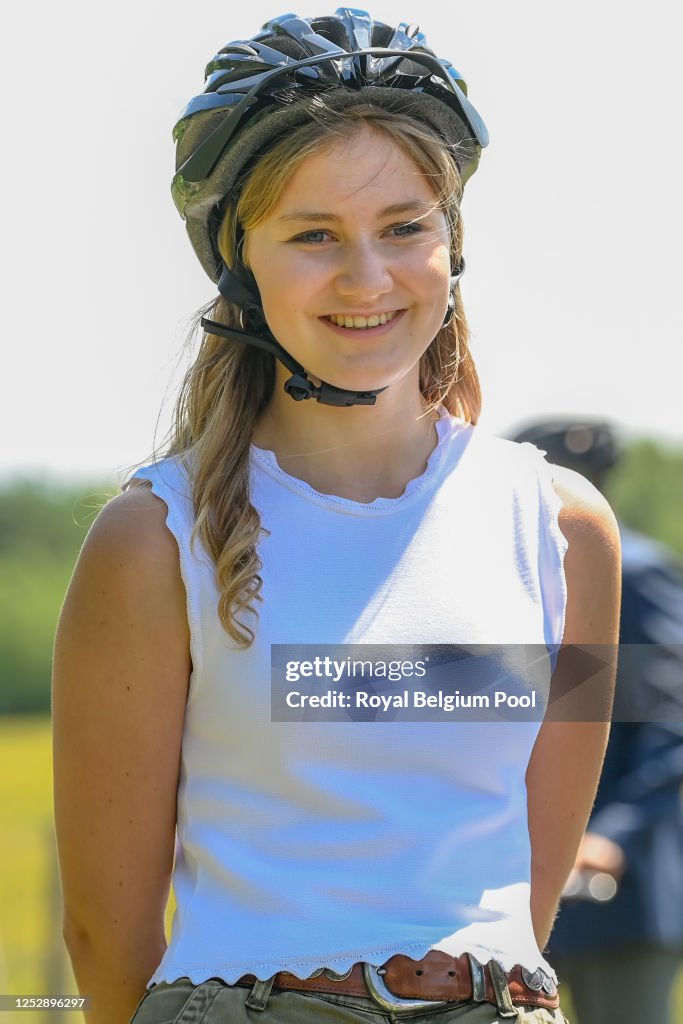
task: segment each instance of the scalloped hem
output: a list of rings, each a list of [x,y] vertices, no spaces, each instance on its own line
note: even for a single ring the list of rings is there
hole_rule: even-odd
[[[237,966],[229,967],[217,961],[212,964],[176,966],[164,969],[154,974],[147,984],[148,986],[162,982],[169,984],[188,978],[193,985],[198,985],[208,980],[217,978],[230,986],[245,974],[251,974],[263,982],[282,970],[291,973],[300,980],[306,980],[319,969],[326,967],[337,973],[344,973],[356,963],[364,960],[378,965],[394,955],[403,954],[416,962],[422,959],[433,948],[435,944],[413,943],[348,955],[328,957],[323,961],[308,957],[303,961],[281,961],[263,962],[254,964],[245,962]],[[521,961],[512,954],[505,954],[498,950],[495,956],[491,950],[474,944],[467,944],[451,955],[458,956],[466,952],[472,954],[480,963],[485,964],[494,958],[506,973]],[[557,985],[559,979],[551,966],[540,955],[524,961],[523,966],[531,972],[540,969],[550,976]]]

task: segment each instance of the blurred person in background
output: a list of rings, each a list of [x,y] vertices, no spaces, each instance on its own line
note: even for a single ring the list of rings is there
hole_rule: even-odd
[[[662,544],[620,524],[623,566],[620,635],[620,650],[614,719],[596,801],[548,947],[561,981],[569,983],[580,1024],[627,1024],[646,1021],[673,1022],[672,991],[683,959],[683,567],[676,554]],[[549,462],[580,472],[602,492],[622,453],[612,426],[596,419],[535,421],[512,435],[512,440],[529,442],[546,452]],[[637,717],[642,721],[618,720]]]

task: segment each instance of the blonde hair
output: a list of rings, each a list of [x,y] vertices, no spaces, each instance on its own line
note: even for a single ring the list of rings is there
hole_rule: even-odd
[[[272,395],[275,379],[274,356],[253,347],[231,343],[205,332],[196,359],[186,374],[177,400],[167,455],[191,456],[193,497],[196,520],[191,537],[199,537],[216,565],[220,621],[237,647],[248,648],[254,642],[257,614],[256,605],[263,600],[261,568],[257,545],[263,530],[257,510],[251,504],[249,490],[250,445],[257,418]],[[435,205],[444,211],[450,228],[452,265],[457,267],[462,256],[463,230],[460,208],[462,185],[452,150],[433,132],[411,116],[364,102],[339,110],[331,109],[319,100],[311,106],[311,119],[281,137],[249,168],[223,213],[216,244],[227,267],[234,267],[241,233],[259,224],[275,206],[294,171],[310,155],[367,125],[400,147],[428,178],[435,193]],[[442,403],[449,412],[475,424],[480,413],[481,395],[478,377],[469,349],[469,331],[458,286],[451,324],[440,329],[421,359],[419,377],[421,390],[429,410]],[[194,331],[202,314],[238,328],[240,310],[220,296],[196,314]]]

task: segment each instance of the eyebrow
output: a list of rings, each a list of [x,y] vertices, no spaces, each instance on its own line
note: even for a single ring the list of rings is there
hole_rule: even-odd
[[[337,223],[342,221],[342,218],[334,214],[322,211],[300,209],[281,216],[278,220],[286,222],[293,221],[309,221],[318,223],[329,222]],[[392,215],[418,211],[422,213],[427,213],[434,209],[435,204],[416,199],[390,205],[378,213],[378,219]]]

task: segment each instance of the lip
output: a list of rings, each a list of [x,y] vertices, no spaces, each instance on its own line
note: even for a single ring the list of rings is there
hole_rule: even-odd
[[[360,340],[383,336],[384,334],[389,332],[394,326],[402,320],[406,310],[403,309],[398,311],[396,316],[382,325],[370,328],[350,328],[340,327],[325,317],[319,317],[320,321],[333,331],[338,334],[346,338],[351,338],[356,337]],[[369,317],[374,314],[354,314],[348,313],[349,316],[356,315]]]

